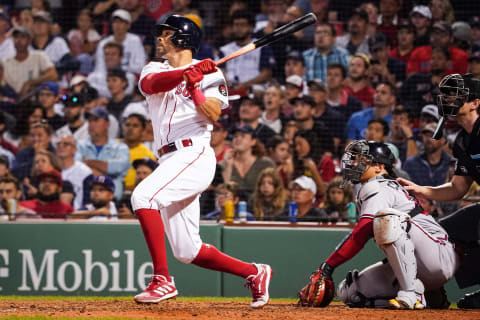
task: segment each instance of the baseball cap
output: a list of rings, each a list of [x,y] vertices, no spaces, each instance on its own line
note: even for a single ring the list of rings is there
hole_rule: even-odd
[[[298,103],[299,102],[309,105],[313,108],[316,105],[314,100],[311,96],[305,95],[301,96],[303,97],[298,97],[291,99],[291,103],[294,104]]]
[[[33,15],[33,19],[36,20],[41,20],[48,23],[51,23],[52,21],[49,13],[45,11],[38,11]]]
[[[376,32],[375,34],[368,38],[368,42],[369,48],[371,51],[374,51],[378,49],[385,48],[387,45],[387,39],[384,33],[380,32]]]
[[[415,28],[414,26],[409,19],[399,19],[397,26],[397,30],[406,29],[411,32],[413,33],[415,32]]]
[[[447,21],[438,21],[432,25],[432,30],[438,30],[443,32],[452,33],[452,29],[450,25]]]
[[[75,94],[69,94],[71,95],[66,95],[62,96],[62,101],[65,107],[75,107],[82,106],[86,103],[85,102],[83,95]]]
[[[63,186],[63,181],[60,172],[56,170],[50,170],[52,171],[44,172],[38,175],[38,181],[43,181],[41,180],[49,178],[55,181],[59,186]]]
[[[468,60],[469,62],[473,61],[480,62],[480,51],[475,51],[474,53],[473,51]]]
[[[121,116],[123,120],[127,118],[131,115],[134,114],[142,116],[146,120],[151,120],[151,118],[144,103],[145,102],[133,102],[128,104],[128,105],[123,112]]]
[[[101,185],[105,187],[112,193],[114,193],[115,189],[115,186],[112,179],[108,176],[94,176],[91,181],[91,186],[93,186],[95,184]]]
[[[40,86],[39,91],[49,91],[55,94],[56,95],[58,95],[59,89],[58,84],[54,82],[49,81],[47,82],[43,82]]]
[[[83,82],[88,82],[87,77],[83,76],[85,75],[77,74],[70,80],[70,87],[76,86],[77,85]]]
[[[131,16],[129,12],[123,9],[116,9],[112,14],[111,18],[113,19],[118,18],[125,22],[130,23],[131,23]]]
[[[95,88],[89,86],[85,86],[81,91],[80,94],[83,96],[85,103],[88,103],[98,98],[99,97],[98,92]]]
[[[95,107],[86,114],[87,119],[91,118],[89,117],[101,118],[108,122],[109,120],[109,115],[108,111],[104,108],[100,107]]]
[[[470,25],[467,23],[462,21],[458,21],[454,23],[451,25],[453,36],[456,39],[468,42],[472,41],[471,40],[471,35],[472,31]]]
[[[304,58],[301,52],[294,50],[290,52],[289,52],[287,56],[286,60],[292,59],[293,60],[300,61],[304,66],[305,64]]]
[[[26,35],[30,37],[31,39],[32,35],[30,31],[30,30],[22,26],[18,26],[14,28],[13,27],[12,34],[15,38],[16,35]]]
[[[475,27],[480,27],[480,16],[472,16],[471,18],[470,16],[469,23],[472,28]]]
[[[414,6],[410,13],[410,17],[411,16],[415,13],[417,13],[431,20],[432,16],[431,12],[428,6],[422,5],[416,5],[418,6]]]
[[[158,165],[157,162],[148,157],[144,157],[144,158],[134,160],[132,164],[132,165],[136,170],[140,165],[144,165],[148,167],[153,171],[157,168]]]
[[[369,17],[367,11],[359,7],[358,7],[356,8],[355,8],[351,15],[351,17],[355,16],[359,16],[362,19],[368,22],[369,21]]]
[[[313,179],[309,177],[303,175],[290,182],[289,187],[290,188],[292,188],[294,185],[295,184],[299,185],[302,189],[310,190],[315,196],[317,192],[317,188],[315,183]]]
[[[432,104],[428,104],[423,107],[421,111],[421,114],[425,114],[429,115],[433,117],[438,121],[440,117],[439,118],[438,108],[437,106]]]
[[[326,92],[326,86],[324,82],[320,79],[315,79],[313,80],[309,80],[307,84],[309,88]]]
[[[252,95],[248,95],[240,98],[239,103],[240,107],[245,101],[249,101],[251,105],[253,105],[257,106],[261,109],[263,110],[264,109],[263,102],[254,96]]]
[[[234,129],[233,134],[238,133],[236,132],[241,132],[247,134],[249,134],[253,137],[251,138],[256,138],[256,134],[254,129],[251,127],[247,125],[239,125],[241,126],[236,126]]]
[[[292,75],[288,77],[287,76],[286,83],[294,86],[298,88],[302,88],[303,86],[303,80],[300,76],[296,75]]]
[[[112,69],[108,69],[107,77],[117,77],[123,79],[124,81],[128,81],[126,75],[125,71],[120,68],[110,68]]]

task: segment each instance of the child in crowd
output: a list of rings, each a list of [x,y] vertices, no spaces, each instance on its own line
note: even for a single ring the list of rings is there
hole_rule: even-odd
[[[253,197],[253,212],[256,220],[270,220],[281,214],[285,211],[287,196],[280,175],[274,168],[266,168],[260,174]]]
[[[350,184],[345,184],[342,188],[343,180],[341,177],[335,177],[329,184],[326,193],[326,199],[321,209],[323,219],[330,222],[346,221],[354,223],[356,222],[356,207],[353,198],[352,188]]]

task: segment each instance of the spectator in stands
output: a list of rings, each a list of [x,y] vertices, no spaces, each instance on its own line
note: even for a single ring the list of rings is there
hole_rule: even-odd
[[[246,126],[250,127],[254,130],[255,136],[264,146],[268,140],[275,135],[275,132],[266,125],[259,122],[259,120],[262,114],[263,105],[261,101],[255,98],[251,98],[247,96],[242,98],[240,103],[239,112],[239,127]],[[238,129],[234,128],[231,130],[235,131]],[[232,134],[235,132],[231,132]]]
[[[78,149],[75,158],[77,161],[82,161],[91,168],[94,176],[109,175],[113,180],[115,184],[115,198],[120,199],[123,192],[123,180],[130,165],[129,156],[129,150],[127,145],[109,138],[108,132],[109,122],[109,114],[103,107],[96,107],[87,113],[88,129],[90,135],[90,139],[81,141],[76,145]]]
[[[335,45],[336,30],[333,25],[326,23],[320,23],[316,25],[315,34],[315,47],[307,50],[303,52],[306,68],[306,80],[309,81],[315,79],[321,79],[322,81],[326,81],[328,64],[337,63],[342,64],[346,69],[348,65],[349,54],[347,50]]]
[[[97,47],[95,55],[95,71],[107,71],[104,54],[104,46],[111,41],[122,44],[124,51],[122,61],[122,69],[125,71],[131,72],[138,75],[146,62],[146,55],[140,37],[132,33],[128,32],[131,26],[132,19],[130,13],[127,11],[122,9],[118,9],[113,12],[111,25],[112,27],[113,34],[100,41]]]
[[[300,76],[296,75],[292,75],[285,79],[285,95],[287,100],[289,101],[298,97],[302,96],[304,86],[304,82],[302,78]]]
[[[138,159],[149,158],[153,160],[157,160],[152,151],[149,149],[142,143],[143,133],[146,127],[147,121],[143,115],[135,113],[131,113],[123,122],[122,129],[124,139],[123,142],[128,146],[130,153],[130,163],[132,163]],[[135,186],[135,171],[133,167],[130,167],[124,179],[125,190],[132,190]]]
[[[300,222],[311,221],[320,222],[321,215],[321,211],[317,208],[313,207],[314,200],[317,193],[317,188],[315,183],[312,178],[305,176],[301,176],[290,182],[289,187],[290,194],[291,200],[297,204],[297,213],[296,220]],[[289,220],[288,212],[283,212],[285,213],[278,217],[279,220]]]
[[[227,81],[231,84],[232,88],[236,90],[245,90],[254,85],[259,84],[263,84],[270,80],[272,76],[272,71],[275,66],[275,61],[272,50],[269,46],[250,52],[230,61],[226,62],[223,66]],[[233,34],[235,40],[221,47],[219,51],[219,56],[223,57],[237,50],[247,44],[253,41],[252,34],[254,26],[254,17],[250,12],[243,10],[239,10],[234,12],[232,16]]]
[[[365,139],[368,141],[372,141],[385,142],[388,137],[390,131],[389,124],[383,119],[374,119],[376,118],[369,120],[365,135]]]
[[[158,163],[150,158],[146,157],[141,159],[137,159],[133,161],[132,165],[135,170],[135,185],[137,185],[147,177],[155,170],[158,165]]]
[[[415,34],[415,30],[412,24],[407,21],[403,20],[398,25],[397,42],[397,46],[393,48],[388,52],[388,56],[392,58],[397,59],[401,61],[406,65],[415,47],[414,42],[416,38]],[[403,79],[405,76],[405,69],[402,77]]]
[[[399,152],[399,157],[402,163],[408,158],[413,156],[417,154],[418,150],[413,133],[413,118],[410,112],[401,106],[396,106],[393,111],[390,123],[390,129],[391,133],[388,139],[388,142],[392,143],[398,148]]]
[[[14,57],[8,58],[3,62],[4,68],[4,81],[14,89],[21,97],[25,96],[42,83],[46,81],[57,81],[58,75],[52,62],[46,54],[41,51],[28,49],[32,39],[30,31],[23,27],[15,27],[12,32],[16,53]]]
[[[384,34],[388,40],[388,44],[394,47],[396,45],[397,24],[399,19],[399,12],[401,8],[402,2],[401,0],[379,0],[379,14],[378,18],[376,31]]]
[[[121,115],[124,110],[131,101],[132,103],[132,96],[126,94],[126,90],[128,83],[125,71],[119,68],[114,69],[109,69],[107,75],[107,87],[111,94],[111,97],[106,105],[107,109],[111,114],[115,116],[117,120],[121,120]]]
[[[315,102],[313,98],[309,96],[303,96],[303,97],[294,99],[293,103],[295,107],[294,112],[294,118],[296,123],[296,127],[300,130],[311,131],[317,136],[319,145],[315,146],[322,150],[322,152],[335,152],[335,144],[333,139],[332,134],[327,126],[322,122],[316,122],[313,117],[313,111],[315,106]]]
[[[445,135],[438,140],[431,139],[436,128],[436,123],[430,123],[421,131],[424,148],[424,151],[408,158],[403,164],[403,168],[411,177],[413,182],[423,185],[434,186],[438,186],[444,184],[447,180],[447,174],[452,158],[444,149],[446,142]]]
[[[472,73],[475,78],[480,79],[480,51],[475,51],[477,52],[473,52],[469,59],[468,58],[469,65],[468,69],[468,73]]]
[[[472,16],[471,18],[470,16],[469,22],[472,32],[471,34],[472,38],[472,44],[476,49],[477,51],[480,47],[480,16]]]
[[[420,114],[419,123],[419,129],[422,130],[429,124],[434,123],[436,124],[440,119],[437,106],[433,104],[429,104],[431,105],[425,105],[422,109]]]
[[[59,200],[63,184],[63,181],[59,172],[53,169],[52,171],[43,173],[39,176],[38,198],[32,200],[20,201],[19,205],[31,210],[45,218],[54,218],[61,219],[65,218],[67,214],[72,213],[74,210],[72,206]]]
[[[54,106],[59,100],[58,98],[59,88],[56,82],[45,82],[40,85],[38,96],[38,100],[43,109],[44,118],[53,129],[56,130],[65,125],[65,121],[63,117],[58,114],[54,111]]]
[[[88,86],[79,93],[83,96],[85,102],[84,107],[84,114],[88,113],[89,111],[98,106],[106,107],[107,103],[108,103],[108,99],[99,96],[98,91],[94,88]],[[116,117],[110,113],[108,114],[109,122],[109,129],[108,133],[110,138],[115,139],[120,135],[120,130],[119,123]]]
[[[191,8],[191,0],[172,0],[171,3],[171,10],[159,18],[158,17],[157,23],[159,23],[163,22],[166,18],[167,17],[173,14],[182,15],[182,16],[188,14],[196,14],[198,13],[195,9]]]
[[[5,112],[0,112],[0,150],[5,150],[9,151],[12,155],[11,160],[12,158],[12,162],[14,157],[20,149],[11,143],[4,138],[4,134],[6,134],[9,126],[9,121],[11,121]]]
[[[18,96],[14,89],[10,85],[3,83],[4,73],[4,67],[2,62],[0,60],[0,111],[4,111],[13,114],[15,111],[15,104],[16,106]],[[2,45],[0,43],[0,51]]]
[[[388,56],[388,49],[387,40],[384,34],[378,32],[371,37],[370,37],[368,42],[371,55],[371,73],[370,80],[372,81],[372,85],[376,85],[380,82],[389,82],[399,87],[400,87],[405,78],[406,65],[402,61]]]
[[[431,0],[430,3],[430,10],[432,14],[432,19],[434,23],[440,21],[446,21],[451,24],[455,22],[455,15],[452,4],[449,0]]]
[[[8,142],[15,146],[18,150],[22,149],[31,145],[30,136],[30,126],[35,123],[43,119],[43,109],[40,105],[27,102],[23,102],[25,103],[20,104],[21,107],[16,116],[17,120],[13,128],[3,133],[3,138]]]
[[[217,221],[225,219],[225,202],[229,201],[233,202],[235,210],[234,213],[234,219],[238,218],[238,203],[240,199],[240,195],[241,191],[240,187],[237,182],[232,181],[227,182],[219,185],[215,188],[215,205],[216,209],[211,212],[206,214],[202,219],[211,220],[216,219]],[[252,213],[247,212],[247,220],[255,220]]]
[[[73,213],[72,218],[87,218],[91,220],[116,220],[118,213],[117,208],[114,202],[115,184],[109,176],[102,176],[94,176],[90,183],[90,202],[78,210]]]
[[[15,49],[13,41],[11,37],[9,36],[8,31],[10,27],[10,19],[8,13],[2,9],[0,9],[0,55],[2,58],[2,60],[15,56]]]
[[[67,123],[62,127],[56,130],[55,134],[54,141],[58,141],[59,138],[63,136],[72,136],[77,141],[86,139],[89,137],[88,132],[88,125],[84,118],[84,107],[85,101],[83,95],[79,94],[71,94],[62,96],[62,100],[64,107],[64,111],[65,119]]]
[[[78,14],[76,22],[78,28],[70,30],[67,36],[68,41],[72,56],[82,63],[79,70],[81,74],[89,74],[93,69],[93,55],[96,49],[96,47],[101,38],[97,31],[93,27],[91,11],[88,9],[82,9]]]
[[[24,27],[30,31],[32,34],[33,24],[33,17],[32,10],[28,9],[24,9],[22,10],[21,10],[18,16],[19,17],[12,17],[12,20],[11,20],[13,27],[17,27],[20,26]]]
[[[356,211],[352,189],[352,185],[348,183],[343,184],[343,179],[340,177],[335,177],[329,184],[326,193],[326,197],[325,201],[320,209],[321,211],[321,220],[325,222],[349,222],[353,223],[356,222]]]
[[[223,177],[225,182],[233,181],[239,184],[239,189],[247,195],[251,196],[253,192],[259,175],[262,170],[268,167],[274,167],[273,162],[264,156],[263,146],[260,145],[254,129],[245,125],[235,129],[232,144],[232,148],[225,153],[224,160],[219,163],[223,169]]]
[[[210,144],[213,149],[215,153],[217,163],[223,160],[225,153],[231,148],[226,143],[226,139],[228,134],[227,130],[222,122],[216,121],[213,125],[213,130],[211,134],[211,139]]]
[[[30,175],[33,164],[34,158],[36,153],[42,150],[47,150],[51,152],[55,152],[53,146],[51,143],[51,138],[53,131],[50,125],[45,121],[45,120],[33,123],[30,127],[30,131],[29,136],[30,136],[31,146],[21,149],[17,154],[12,167],[12,173],[17,179],[22,180],[26,177]]]
[[[272,220],[283,213],[287,207],[287,195],[281,178],[277,171],[273,168],[266,168],[260,173],[253,196],[251,205],[256,220]]]
[[[121,68],[122,61],[124,52],[123,45],[112,41],[105,44],[104,47],[104,63],[107,70]],[[112,95],[107,85],[107,73],[103,70],[97,70],[88,74],[88,84],[92,87],[96,89],[101,97],[111,98]],[[137,80],[135,76],[132,72],[125,72],[128,84],[125,92],[128,96],[132,94],[136,85]]]
[[[373,35],[376,31],[378,16],[378,9],[374,2],[365,2],[361,4],[360,8],[364,10],[368,13],[368,18],[367,35],[369,36]]]
[[[275,165],[275,169],[279,174],[283,182],[284,187],[287,187],[293,173],[293,166],[292,157],[289,146],[288,141],[282,137],[278,135],[271,138],[267,143],[266,148],[268,157],[274,161]]]
[[[359,8],[355,8],[348,21],[348,31],[350,32],[342,36],[338,36],[336,39],[336,45],[345,49],[352,55],[358,53],[369,54],[368,39],[368,33],[369,19],[368,14],[363,8],[357,7]]]
[[[415,33],[414,47],[426,46],[430,44],[431,23],[432,19],[432,15],[430,10],[428,6],[422,5],[415,5],[410,13],[410,18],[412,23],[414,27]]]
[[[273,83],[269,85],[265,92],[263,96],[263,105],[265,106],[265,110],[259,119],[259,123],[267,125],[271,129],[277,134],[280,134],[282,130],[283,124],[286,120],[284,115],[282,112],[282,107],[285,103],[286,94],[278,84]]]
[[[22,193],[20,184],[17,179],[10,175],[5,175],[0,177],[0,213],[5,214],[5,213],[12,214],[29,214],[34,213],[33,211],[17,204],[22,197]],[[8,204],[9,200],[14,200],[17,205],[15,212],[12,211]]]
[[[58,141],[56,144],[56,154],[58,158],[61,169],[61,173],[63,181],[68,181],[72,184],[75,195],[75,198],[73,202],[73,206],[76,210],[83,206],[83,182],[88,176],[92,174],[92,170],[87,165],[80,161],[74,159],[77,150],[76,141],[72,135],[66,135],[64,136],[60,136]]]
[[[428,104],[436,103],[436,97],[438,90],[438,85],[443,77],[448,73],[448,66],[451,60],[448,49],[441,47],[433,47],[431,55],[431,70],[428,72],[417,72],[408,76],[401,89],[401,100],[404,106],[412,112],[414,117],[417,118],[421,109],[419,108]]]
[[[296,51],[291,51],[288,55],[286,59],[284,68],[285,70],[285,79],[293,75],[297,75],[303,78],[305,75],[306,68],[305,63],[303,56],[300,52]]]
[[[445,21],[438,21],[433,25],[430,40],[430,45],[417,48],[412,52],[407,68],[407,75],[417,72],[427,72],[431,71],[432,46],[438,46],[446,49],[449,51],[451,59],[451,65],[447,68],[447,73],[458,73],[462,74],[466,73],[468,65],[468,56],[466,52],[458,48],[452,46],[453,40],[452,27]]]
[[[457,21],[451,25],[452,29],[453,42],[452,43],[453,46],[465,51],[469,56],[472,51],[472,45],[471,28],[469,24],[463,21]]]
[[[11,165],[11,162],[7,155],[0,154],[0,178],[7,175],[11,175],[10,169]]]
[[[374,103],[373,107],[354,113],[347,122],[346,128],[347,144],[353,140],[364,139],[367,126],[369,121],[374,118],[384,119],[388,123],[390,123],[392,111],[396,104],[396,93],[395,88],[392,84],[385,82],[387,83],[380,83],[376,88],[376,92],[374,98]]]
[[[333,63],[328,66],[326,82],[327,88],[327,103],[337,111],[341,113],[344,118],[347,119],[355,112],[360,111],[362,107],[361,103],[358,99],[353,96],[349,95],[349,90],[345,89],[344,84],[346,76],[346,71],[345,67],[341,64],[337,63]]]
[[[349,76],[344,82],[344,87],[347,93],[352,96],[356,98],[360,101],[362,105],[362,109],[370,108],[373,104],[373,98],[375,93],[375,89],[371,85],[369,78],[370,68],[370,60],[367,55],[361,54],[356,54],[351,58],[349,66]]]

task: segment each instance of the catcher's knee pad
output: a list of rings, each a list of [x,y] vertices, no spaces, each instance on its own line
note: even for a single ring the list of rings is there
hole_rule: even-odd
[[[392,243],[399,239],[399,238],[405,231],[401,223],[410,217],[408,215],[396,209],[389,208],[384,210],[377,212],[373,220],[373,226],[374,238],[378,246]]]

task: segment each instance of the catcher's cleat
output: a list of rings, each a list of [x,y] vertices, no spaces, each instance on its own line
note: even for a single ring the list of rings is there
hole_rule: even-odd
[[[246,278],[247,282],[245,286],[250,288],[252,293],[253,299],[251,305],[252,308],[261,308],[269,302],[269,285],[273,272],[272,268],[268,265],[264,264],[254,264],[258,271],[256,275],[251,275]]]
[[[467,294],[457,302],[457,304],[458,308],[463,309],[480,309],[480,291],[476,291],[476,292],[468,294]]]
[[[141,293],[135,296],[134,299],[137,303],[157,303],[164,300],[174,298],[179,294],[174,284],[173,277],[171,282],[168,282],[166,278],[162,275],[154,275],[147,288]]]
[[[393,299],[390,299],[388,303],[388,304],[391,309],[404,310],[421,310],[425,309],[425,305],[419,300],[418,300],[411,306],[405,301],[403,301],[397,298]]]

